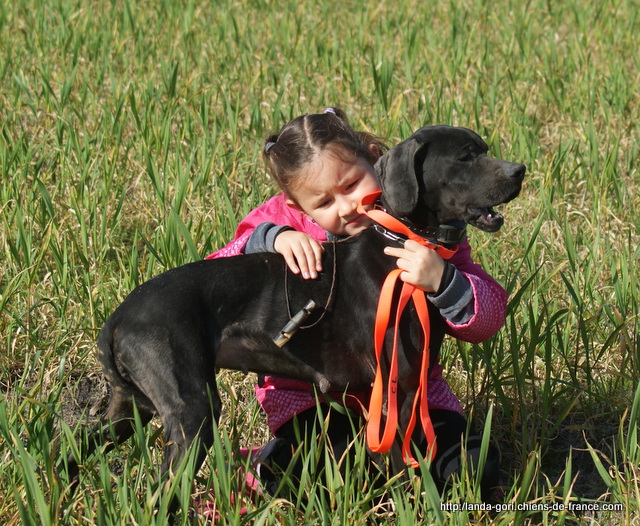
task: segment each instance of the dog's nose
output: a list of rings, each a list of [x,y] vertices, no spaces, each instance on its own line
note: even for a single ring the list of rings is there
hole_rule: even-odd
[[[526,166],[522,164],[518,163],[512,163],[512,168],[513,169],[509,170],[508,176],[515,179],[523,179],[526,172]]]

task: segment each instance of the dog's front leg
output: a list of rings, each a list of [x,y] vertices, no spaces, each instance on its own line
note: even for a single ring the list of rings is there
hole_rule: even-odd
[[[288,351],[286,344],[282,349],[273,342],[272,336],[260,331],[250,329],[242,324],[236,324],[226,328],[223,332],[220,344],[216,352],[216,367],[238,370],[246,373],[250,371],[260,374],[269,374],[302,380],[317,385],[323,393],[328,392],[331,386],[327,377]]]

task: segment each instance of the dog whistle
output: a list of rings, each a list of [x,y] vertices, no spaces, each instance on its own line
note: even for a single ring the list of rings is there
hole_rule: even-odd
[[[276,345],[281,348],[287,343],[304,322],[317,307],[316,303],[312,300],[309,300],[307,304],[294,316],[291,319],[283,328],[277,336],[273,340]]]

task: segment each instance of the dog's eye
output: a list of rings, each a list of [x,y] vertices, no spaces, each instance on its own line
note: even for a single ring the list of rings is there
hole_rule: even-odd
[[[475,157],[472,153],[468,152],[466,152],[460,156],[458,160],[461,162],[469,162],[473,161]]]

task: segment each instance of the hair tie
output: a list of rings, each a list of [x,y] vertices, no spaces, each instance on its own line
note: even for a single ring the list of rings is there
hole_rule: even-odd
[[[324,109],[323,113],[331,113],[335,115],[337,115],[335,109],[331,107],[328,107]]]
[[[270,141],[268,142],[267,142],[264,148],[264,150],[265,154],[269,154],[270,149],[276,144],[274,141]]]

